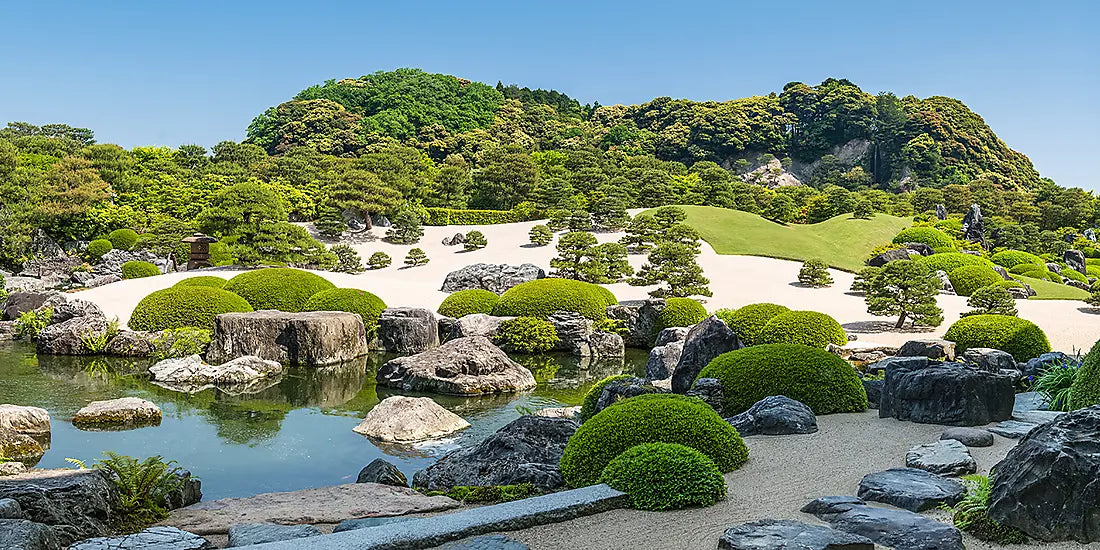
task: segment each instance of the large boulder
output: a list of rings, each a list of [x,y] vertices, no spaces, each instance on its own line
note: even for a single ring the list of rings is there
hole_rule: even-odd
[[[990,348],[969,348],[963,354],[961,359],[967,363],[973,365],[978,369],[990,372],[998,372],[1001,370],[1009,370],[1017,368],[1016,361],[1010,353],[1003,351]]]
[[[622,379],[614,380],[604,385],[601,394],[597,399],[592,412],[593,415],[622,400],[641,395],[656,393],[667,393],[668,390],[655,386],[648,380],[635,377],[628,377]]]
[[[914,512],[921,512],[944,505],[951,506],[961,501],[966,492],[965,487],[960,483],[920,469],[910,468],[896,468],[866,475],[860,482],[858,495],[861,499],[884,503]]]
[[[1063,259],[1068,266],[1083,275],[1087,275],[1085,257],[1081,250],[1066,250],[1063,254]]]
[[[149,357],[158,351],[158,339],[161,333],[143,331],[121,330],[107,344],[102,354],[125,357]]]
[[[715,378],[700,378],[695,381],[692,387],[685,395],[692,397],[697,397],[717,412],[721,416],[725,416],[724,393],[721,381]]]
[[[61,550],[61,545],[53,530],[48,526],[38,523],[21,519],[0,519],[0,548],[7,550]]]
[[[0,404],[0,429],[8,429],[18,433],[37,437],[49,435],[51,431],[50,418],[49,412],[45,409],[37,407],[6,404]]]
[[[414,355],[390,360],[381,367],[376,376],[378,384],[410,391],[423,391],[459,395],[472,395],[521,391],[535,388],[536,382],[530,371],[510,358],[486,338],[477,336],[452,340],[437,348]]]
[[[801,402],[782,396],[769,396],[756,403],[746,411],[726,420],[737,429],[742,436],[761,435],[782,435],[814,433],[818,431],[816,417],[811,409]]]
[[[27,519],[50,526],[63,546],[75,541],[91,537],[108,535],[111,531],[110,521],[114,518],[113,513],[120,505],[118,489],[105,472],[93,469],[81,470],[37,470],[20,475],[0,478],[0,498],[10,498],[18,501]]]
[[[896,354],[897,357],[926,357],[930,359],[952,361],[955,359],[955,343],[941,339],[921,339],[908,341],[901,346]]]
[[[866,262],[868,265],[874,267],[881,267],[892,261],[903,260],[908,260],[910,257],[910,251],[904,248],[900,248],[887,251],[874,256]]]
[[[457,319],[447,318],[441,318],[438,322],[440,343],[460,338],[474,336],[481,336],[494,340],[499,337],[502,323],[510,317],[493,316],[486,314],[469,314]]]
[[[945,476],[959,476],[976,473],[976,463],[966,446],[961,442],[954,439],[942,439],[933,443],[914,446],[906,454],[906,466]]]
[[[822,497],[811,502],[802,508],[803,512],[812,514],[829,523],[834,528],[845,532],[865,536],[879,545],[896,550],[964,550],[961,532],[954,527],[909,511],[868,506],[864,501],[851,497]]]
[[[135,397],[124,397],[110,400],[93,401],[75,413],[72,420],[73,425],[79,428],[96,429],[113,429],[151,425],[158,425],[162,418],[162,412],[156,404],[150,401]]]
[[[1024,376],[1037,377],[1050,368],[1064,366],[1080,366],[1080,360],[1060,351],[1054,351],[1041,354],[1037,357],[1030,359],[1022,365],[1022,373]]]
[[[441,290],[445,292],[452,292],[471,289],[482,289],[501,294],[513,287],[528,281],[545,278],[546,274],[543,269],[533,264],[527,263],[517,266],[505,264],[497,264],[477,263],[452,272],[447,274]]]
[[[283,373],[284,369],[278,362],[266,360],[250,355],[239,357],[220,365],[211,365],[203,361],[199,354],[181,358],[171,358],[160,361],[149,368],[152,380],[191,393],[213,386],[242,386],[251,384],[257,381],[277,377]]]
[[[408,487],[408,482],[406,476],[393,464],[381,458],[374,460],[362,469],[357,476],[356,483],[375,483],[401,487]]]
[[[55,355],[86,355],[100,353],[106,347],[110,324],[101,308],[90,301],[75,299],[59,302],[54,305],[50,325],[41,330],[36,339],[36,350],[38,354]]]
[[[564,486],[564,480],[559,469],[559,463],[566,444],[579,425],[570,419],[525,415],[506,425],[492,435],[474,445],[453,451],[413,476],[413,486],[433,490],[445,490],[462,485],[508,485],[520,483],[531,483],[541,490],[555,490]]]
[[[1074,540],[1084,543],[1100,542],[1100,442],[1100,405],[1067,413],[1053,421],[1034,428],[993,468],[995,475],[989,510],[990,517],[996,521],[1021,530],[1034,538],[1045,541]]]
[[[737,335],[721,320],[716,315],[712,315],[690,329],[684,341],[683,350],[672,377],[672,392],[677,393],[684,393],[691,388],[700,371],[715,358],[722,354],[739,349],[743,346]]]
[[[402,307],[400,308],[386,308],[381,314],[379,321],[378,335],[382,347],[385,351],[402,354],[419,353],[435,347],[439,345],[439,333],[438,322],[434,313],[430,309]]]
[[[743,524],[727,529],[719,540],[718,546],[719,550],[874,550],[875,546],[871,540],[863,536],[847,533],[823,526],[813,525],[791,520],[778,520],[766,519]]]
[[[645,368],[645,375],[647,379],[654,380],[663,380],[671,377],[680,359],[684,345],[682,341],[676,341],[660,346],[652,348]]]
[[[979,204],[972,204],[969,209],[962,222],[962,232],[963,238],[969,241],[979,244],[986,248],[985,229],[984,221]]]
[[[262,310],[248,313],[227,313],[216,316],[213,338],[207,352],[207,360],[213,364],[222,364],[237,358],[250,355],[287,365],[325,366],[350,361],[367,353],[366,333],[362,318],[358,314],[342,312],[301,312],[293,313],[270,310]]]
[[[45,454],[45,450],[40,442],[33,437],[5,428],[0,428],[0,456],[8,460],[17,461],[33,465],[39,461]]]
[[[624,341],[626,347],[647,349],[654,346],[658,331],[658,319],[661,312],[666,306],[666,301],[662,299],[647,299],[647,300],[624,302],[608,307],[606,311],[608,318],[622,322],[625,330]]]
[[[662,346],[677,342],[681,342],[685,340],[690,330],[690,327],[670,327],[661,330],[658,334],[654,343],[654,347]]]
[[[44,306],[48,305],[48,301],[56,300],[61,296],[57,292],[47,291],[18,291],[16,292],[11,292],[3,302],[2,312],[0,312],[0,320],[5,321],[13,321],[18,319],[20,315],[27,312],[36,310]]]
[[[983,371],[956,363],[930,364],[922,367],[906,362],[895,362],[886,367],[885,379],[879,402],[879,416],[922,423],[962,426],[978,426],[1011,418],[1015,395],[1013,376]]]
[[[469,423],[457,415],[445,409],[427,397],[390,396],[383,400],[368,412],[365,419],[352,431],[387,443],[410,443],[444,436],[469,427]]]
[[[163,526],[154,526],[137,533],[113,537],[99,537],[85,540],[70,546],[68,550],[202,550],[213,549],[214,545],[201,536],[181,530],[175,527]]]
[[[579,313],[568,311],[560,311],[549,316],[548,320],[554,325],[559,341],[556,349],[569,352],[574,355],[585,357],[593,356],[589,347],[589,339],[593,332],[593,322]]]
[[[587,349],[590,357],[607,358],[619,358],[624,357],[625,353],[624,341],[620,335],[611,332],[597,331],[589,336]]]

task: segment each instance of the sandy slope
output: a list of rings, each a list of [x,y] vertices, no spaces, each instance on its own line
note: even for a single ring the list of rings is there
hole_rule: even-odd
[[[550,260],[556,253],[553,246],[535,247],[528,244],[528,231],[537,221],[502,225],[426,227],[424,238],[416,246],[424,249],[431,261],[427,265],[409,269],[403,267],[402,261],[411,246],[394,245],[382,241],[383,230],[375,228],[371,240],[353,245],[365,260],[371,253],[381,250],[393,256],[394,265],[385,269],[357,274],[321,273],[339,286],[361,288],[376,293],[392,306],[416,306],[436,308],[446,295],[438,290],[448,272],[478,262],[515,264],[529,262],[548,269]],[[749,303],[771,301],[799,309],[812,309],[830,314],[853,332],[860,332],[859,341],[897,345],[913,337],[913,333],[878,332],[866,333],[870,324],[892,326],[891,320],[867,315],[863,297],[846,294],[854,275],[842,272],[833,272],[836,283],[832,288],[812,289],[795,286],[800,263],[761,257],[718,255],[705,242],[699,261],[709,279],[714,296],[706,300],[708,309],[735,308]],[[1056,350],[1089,349],[1100,337],[1100,317],[1081,311],[1085,304],[1074,301],[1018,301],[1020,315],[1039,324],[1047,333]],[[125,322],[138,301],[150,292],[170,286],[190,274],[175,273],[156,277],[125,281],[81,292],[79,296],[97,303],[109,314]],[[482,231],[488,238],[488,248],[464,253],[460,246],[446,247],[440,243],[444,237],[474,229]],[[941,296],[938,301],[945,312],[945,324],[926,335],[941,335],[967,308],[963,297]],[[646,297],[648,288],[617,284],[608,286],[620,300]],[[618,240],[621,234],[602,234],[597,237],[602,241]],[[645,257],[631,256],[631,263],[640,267]]]

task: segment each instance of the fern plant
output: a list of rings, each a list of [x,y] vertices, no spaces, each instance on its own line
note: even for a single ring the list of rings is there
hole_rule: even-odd
[[[981,540],[1003,544],[1022,543],[1027,542],[1028,538],[1024,533],[1015,528],[999,524],[989,517],[988,510],[990,503],[992,487],[992,478],[988,476],[974,474],[961,477],[967,492],[966,496],[952,510],[952,520],[956,528],[967,532]]]
[[[97,354],[101,353],[106,349],[108,342],[116,336],[119,332],[119,322],[116,316],[109,321],[107,331],[99,332],[90,331],[80,335],[80,339],[84,347],[93,354]]]
[[[132,457],[104,451],[105,458],[96,460],[93,468],[106,472],[119,489],[122,515],[119,519],[119,529],[126,531],[138,531],[167,517],[163,504],[170,493],[181,488],[183,484],[182,470],[175,461],[165,461],[160,455],[149,457],[142,461]],[[69,462],[83,467],[83,463],[74,459],[67,459]]]
[[[16,334],[18,338],[32,341],[36,339],[41,331],[48,326],[53,314],[53,308],[44,308],[36,310],[27,311],[20,314],[15,324]]]

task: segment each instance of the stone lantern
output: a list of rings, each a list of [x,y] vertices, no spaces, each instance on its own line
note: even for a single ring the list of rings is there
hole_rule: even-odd
[[[192,236],[182,239],[182,242],[190,244],[189,258],[186,269],[190,270],[202,267],[211,267],[209,249],[210,243],[218,242],[218,239],[206,235],[202,233],[196,232]]]

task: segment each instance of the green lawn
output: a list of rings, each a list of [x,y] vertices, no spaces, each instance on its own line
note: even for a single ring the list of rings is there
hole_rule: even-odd
[[[1090,293],[1084,290],[1074,287],[1049,281],[1016,275],[1015,278],[1024,283],[1030,286],[1036,291],[1037,295],[1030,299],[1054,299],[1077,300],[1085,300],[1090,297]]]
[[[744,211],[702,206],[683,206],[689,224],[720,254],[736,254],[762,256],[793,260],[820,258],[835,268],[855,272],[864,267],[872,249],[882,244],[889,243],[898,232],[912,224],[912,219],[880,214],[869,220],[853,219],[849,213],[815,224],[796,224],[782,225]]]

